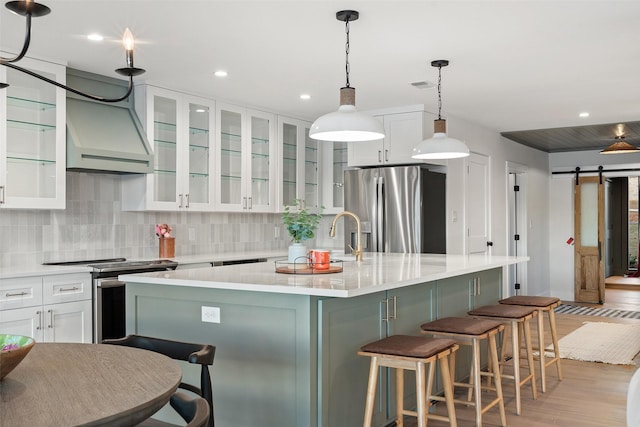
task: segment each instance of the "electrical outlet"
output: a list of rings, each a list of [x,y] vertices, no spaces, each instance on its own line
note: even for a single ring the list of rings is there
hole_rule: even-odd
[[[195,236],[195,228],[192,228],[192,227],[188,229],[189,237],[189,241],[194,241],[196,237]]]
[[[201,318],[202,322],[213,323],[220,323],[220,307],[215,307],[201,306]]]

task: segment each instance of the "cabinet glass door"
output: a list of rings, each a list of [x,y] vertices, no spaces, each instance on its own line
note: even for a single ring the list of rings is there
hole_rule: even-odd
[[[188,146],[188,156],[189,168],[188,172],[189,192],[189,203],[201,203],[205,204],[210,203],[210,181],[211,135],[210,122],[211,112],[209,106],[201,105],[193,103],[189,103],[188,108],[189,113],[188,126],[189,141]]]
[[[240,205],[242,196],[242,117],[241,113],[223,110],[220,113],[221,169],[220,174],[221,181],[220,198],[222,204],[229,204]]]
[[[318,162],[319,158],[318,151],[318,141],[309,137],[309,128],[305,127],[304,132],[305,141],[304,162],[304,170],[305,182],[304,195],[305,205],[308,207],[318,207],[319,203],[319,185]]]
[[[297,126],[287,123],[282,123],[282,134],[282,202],[284,206],[294,206],[294,201],[297,197],[296,186],[297,188],[297,161],[298,163],[297,150],[298,139],[297,130]]]
[[[333,176],[332,183],[332,192],[333,202],[332,206],[338,208],[344,208],[344,171],[347,166],[348,159],[347,142],[333,142],[332,171]]]
[[[270,187],[270,160],[271,146],[273,143],[270,139],[270,119],[253,116],[251,120],[251,201],[250,205],[268,206],[271,200]]]
[[[176,100],[154,95],[153,101],[154,109],[154,142],[154,185],[153,192],[154,196],[153,200],[161,202],[172,202],[176,201],[177,193],[177,105]]]
[[[5,199],[22,198],[55,199],[58,195],[57,190],[58,173],[57,162],[57,129],[56,122],[57,112],[56,87],[8,68],[7,73],[7,81],[11,84],[6,90],[6,103],[6,157],[2,160],[6,161],[6,176]],[[56,75],[40,72],[47,77],[56,81]]]

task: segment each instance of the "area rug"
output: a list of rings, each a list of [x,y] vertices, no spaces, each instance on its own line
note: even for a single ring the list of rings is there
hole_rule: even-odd
[[[640,319],[640,312],[636,311],[621,310],[615,309],[598,308],[572,305],[566,304],[561,304],[554,310],[558,314],[572,314],[581,315],[600,316],[618,318],[623,318]]]
[[[585,322],[582,326],[559,340],[560,358],[612,364],[631,365],[635,364],[633,359],[640,351],[640,324],[624,324],[600,322]]]

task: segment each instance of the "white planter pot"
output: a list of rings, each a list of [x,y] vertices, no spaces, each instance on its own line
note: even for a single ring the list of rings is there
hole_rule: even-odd
[[[288,263],[293,264],[308,264],[308,249],[304,244],[300,243],[292,243],[288,249]]]

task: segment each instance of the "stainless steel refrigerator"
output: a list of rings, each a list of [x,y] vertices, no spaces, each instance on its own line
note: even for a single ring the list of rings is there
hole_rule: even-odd
[[[446,253],[446,245],[445,174],[429,171],[423,166],[406,166],[346,170],[344,180],[345,210],[353,212],[360,218],[362,226],[362,244],[364,252],[429,253]],[[349,246],[356,247],[357,228],[355,221],[345,218],[345,252],[350,252]]]

